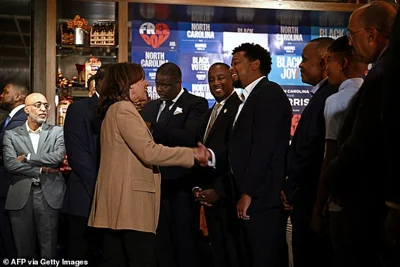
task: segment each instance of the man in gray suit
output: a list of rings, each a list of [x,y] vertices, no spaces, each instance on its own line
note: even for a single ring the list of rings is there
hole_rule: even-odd
[[[24,111],[28,116],[26,124],[5,132],[3,143],[3,156],[5,168],[13,175],[6,201],[6,208],[9,212],[18,258],[35,258],[37,239],[40,246],[40,258],[55,258],[56,254],[57,234],[59,210],[62,206],[66,187],[64,179],[59,169],[62,163],[65,151],[62,127],[45,124],[50,107],[45,96],[38,93],[33,93],[26,97]]]

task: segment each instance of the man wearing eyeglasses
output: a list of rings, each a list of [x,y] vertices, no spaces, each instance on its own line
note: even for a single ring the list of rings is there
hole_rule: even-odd
[[[56,257],[57,234],[59,211],[62,206],[66,187],[64,179],[59,169],[63,161],[65,151],[62,127],[45,124],[50,107],[45,96],[38,93],[32,93],[26,97],[24,110],[28,117],[26,124],[5,132],[3,143],[3,158],[5,167],[11,174],[11,183],[6,201],[6,208],[9,212],[18,257],[29,259],[36,258],[36,240],[38,240],[40,251],[40,258],[52,259]]]
[[[385,52],[389,43],[389,37],[391,33],[391,28],[397,12],[395,7],[386,2],[374,1],[354,11],[351,16],[348,24],[350,44],[353,48],[355,56],[365,63],[370,63],[374,64],[366,77],[364,82],[350,104],[338,140],[339,145],[338,157],[332,161],[327,169],[323,178],[328,192],[336,201],[339,205],[343,207],[342,211],[344,219],[343,226],[350,234],[346,235],[345,246],[340,247],[342,256],[340,266],[381,266],[379,253],[381,249],[380,235],[383,230],[383,223],[385,210],[384,193],[384,172],[386,165],[383,147],[383,133],[381,117],[382,103],[382,93],[385,76],[383,68],[384,64]]]

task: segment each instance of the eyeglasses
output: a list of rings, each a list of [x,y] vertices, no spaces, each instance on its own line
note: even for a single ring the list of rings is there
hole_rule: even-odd
[[[357,31],[351,32],[353,31],[348,30],[347,34],[346,34],[350,42],[354,36],[355,35],[358,33],[367,30],[364,28],[362,29]]]
[[[38,109],[39,109],[43,106],[46,110],[49,110],[50,109],[50,105],[47,103],[43,103],[39,101],[40,102],[36,102],[32,104],[26,105],[27,106],[32,106]]]
[[[349,30],[348,30],[347,34],[346,34],[349,40],[350,42],[354,36],[355,35],[360,32],[368,30],[374,29],[382,35],[384,35],[384,33],[381,29],[377,28],[364,28],[353,32]]]

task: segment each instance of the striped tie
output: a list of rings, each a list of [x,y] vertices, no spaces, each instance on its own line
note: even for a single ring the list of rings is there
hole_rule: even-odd
[[[211,114],[209,124],[207,128],[206,132],[204,136],[203,143],[205,143],[212,128],[214,123],[215,123],[218,113],[219,108],[222,106],[220,103],[216,103],[213,108],[213,110]]]

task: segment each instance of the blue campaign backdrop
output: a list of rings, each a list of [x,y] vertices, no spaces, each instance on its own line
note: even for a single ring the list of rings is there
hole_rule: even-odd
[[[337,38],[346,34],[346,29],[350,12],[340,12],[285,10],[242,8],[190,6],[180,5],[144,4],[130,4],[131,34],[132,38],[131,47],[131,60],[143,65],[149,84],[151,98],[157,98],[154,81],[157,68],[165,62],[174,62],[181,68],[183,75],[182,79],[184,87],[194,94],[204,97],[208,100],[211,108],[214,100],[209,90],[207,73],[210,65],[219,61],[230,65],[232,56],[232,50],[242,43],[247,42],[259,44],[270,51],[273,63],[269,79],[276,82],[282,86],[291,101],[295,113],[301,113],[304,107],[308,102],[309,95],[305,93],[309,87],[302,83],[299,68],[303,48],[310,40],[320,37],[326,37]]]

